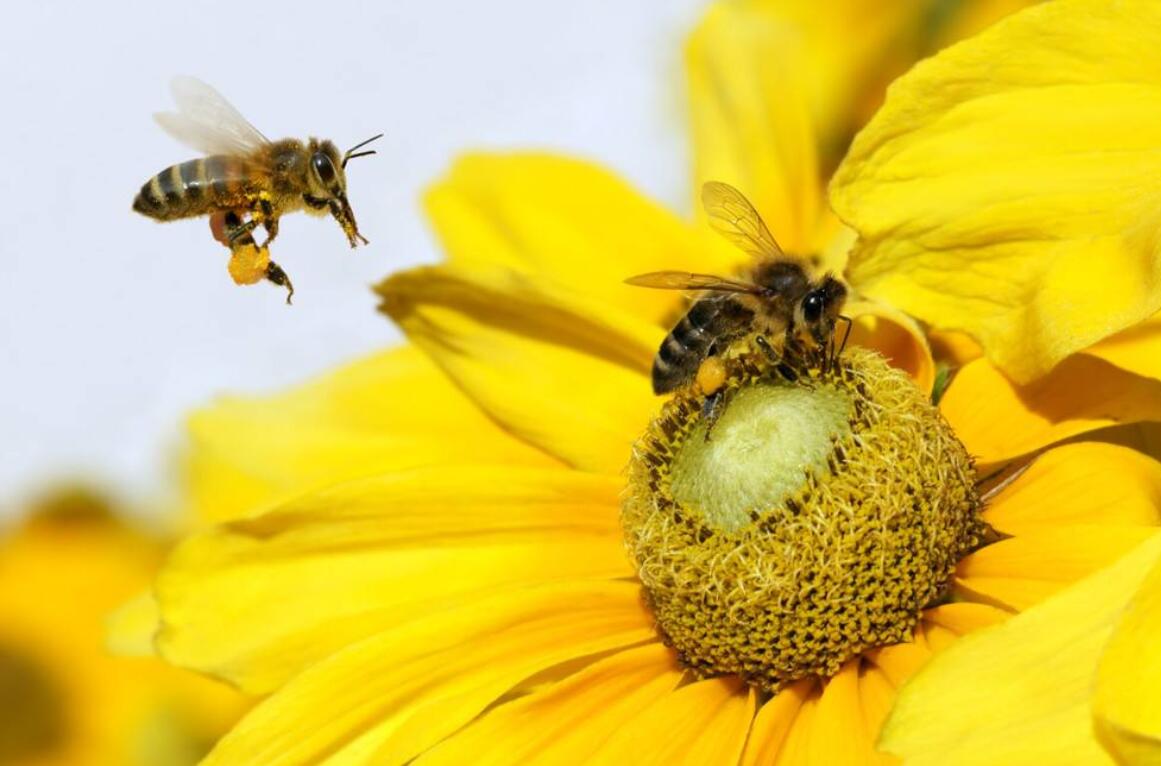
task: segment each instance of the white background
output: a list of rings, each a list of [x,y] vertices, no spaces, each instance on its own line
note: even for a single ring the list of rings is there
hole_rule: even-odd
[[[306,2],[254,3],[18,3],[7,9],[0,33],[2,97],[0,184],[0,514],[55,481],[84,478],[139,503],[165,489],[183,413],[223,392],[261,392],[300,381],[346,359],[398,341],[397,331],[375,312],[369,285],[395,269],[440,258],[417,203],[420,191],[464,149],[548,148],[598,159],[665,204],[684,210],[688,196],[688,150],[680,49],[703,8],[700,0],[545,2],[541,0],[492,0],[482,3],[440,1],[351,4]],[[343,147],[383,130],[378,156],[352,163],[349,182],[352,205],[371,246],[351,251],[334,221],[297,215],[284,219],[274,254],[298,288],[292,308],[274,286],[234,287],[227,273],[225,251],[211,240],[205,220],[157,224],[130,211],[131,200],[142,183],[161,168],[194,155],[157,129],[150,113],[172,107],[167,81],[175,74],[194,74],[218,88],[268,136],[327,136]]]

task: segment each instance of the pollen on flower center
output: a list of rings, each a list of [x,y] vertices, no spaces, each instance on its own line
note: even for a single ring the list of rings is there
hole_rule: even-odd
[[[736,673],[765,690],[808,675],[832,676],[844,662],[869,648],[909,640],[922,609],[944,595],[957,560],[977,545],[982,531],[970,458],[935,408],[910,380],[872,352],[852,348],[835,364],[823,365],[818,354],[792,346],[777,360],[757,351],[727,362],[728,377],[715,423],[707,423],[705,399],[693,389],[679,392],[665,407],[635,448],[622,513],[626,539],[662,634],[688,667],[703,675]]]
[[[806,479],[807,472],[825,470],[836,439],[850,434],[850,399],[839,389],[825,385],[810,389],[782,384],[767,384],[744,387],[734,393],[726,410],[710,429],[705,421],[698,422],[677,452],[671,474],[671,489],[674,499],[685,506],[699,509],[710,528],[734,532],[749,523],[751,510],[774,507],[793,495]]]

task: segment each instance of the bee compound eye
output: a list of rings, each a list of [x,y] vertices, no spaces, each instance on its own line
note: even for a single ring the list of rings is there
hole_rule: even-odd
[[[817,292],[812,292],[804,298],[803,307],[803,315],[806,320],[811,321],[816,321],[821,317],[824,305],[824,298]]]
[[[336,178],[336,172],[333,164],[330,158],[324,152],[316,152],[312,158],[312,165],[319,179],[323,186],[329,188],[334,185]]]

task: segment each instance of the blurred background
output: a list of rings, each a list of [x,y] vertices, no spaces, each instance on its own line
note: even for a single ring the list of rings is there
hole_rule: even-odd
[[[683,40],[705,5],[699,0],[567,3],[497,0],[483,4],[436,0],[422,3],[283,2],[269,6],[220,2],[139,4],[50,2],[13,6],[0,29],[6,118],[0,122],[0,141],[6,148],[0,195],[5,223],[0,258],[0,519],[13,516],[23,502],[64,477],[114,490],[137,507],[158,508],[184,413],[221,392],[259,392],[295,382],[399,337],[377,312],[369,286],[392,270],[439,258],[418,206],[419,193],[464,149],[545,147],[597,159],[667,206],[687,206],[687,140],[680,64]],[[158,224],[129,210],[139,186],[165,166],[197,156],[156,127],[151,113],[173,108],[168,81],[176,74],[195,75],[217,88],[269,137],[328,137],[344,148],[382,130],[377,156],[350,166],[350,199],[369,246],[351,251],[334,220],[286,216],[273,254],[297,287],[292,308],[272,284],[237,288],[226,273],[227,252],[211,239],[205,219]]]

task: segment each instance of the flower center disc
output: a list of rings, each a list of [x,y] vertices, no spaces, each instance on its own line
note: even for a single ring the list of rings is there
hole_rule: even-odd
[[[729,361],[716,421],[707,423],[705,399],[691,387],[670,400],[635,448],[621,515],[626,539],[662,634],[688,667],[705,676],[736,672],[757,687],[773,690],[785,682],[810,675],[829,676],[865,649],[909,640],[922,608],[943,596],[958,559],[977,545],[982,531],[970,458],[940,415],[908,378],[871,351],[851,349],[835,364],[823,365],[819,354],[791,346],[777,359],[753,352]]]

